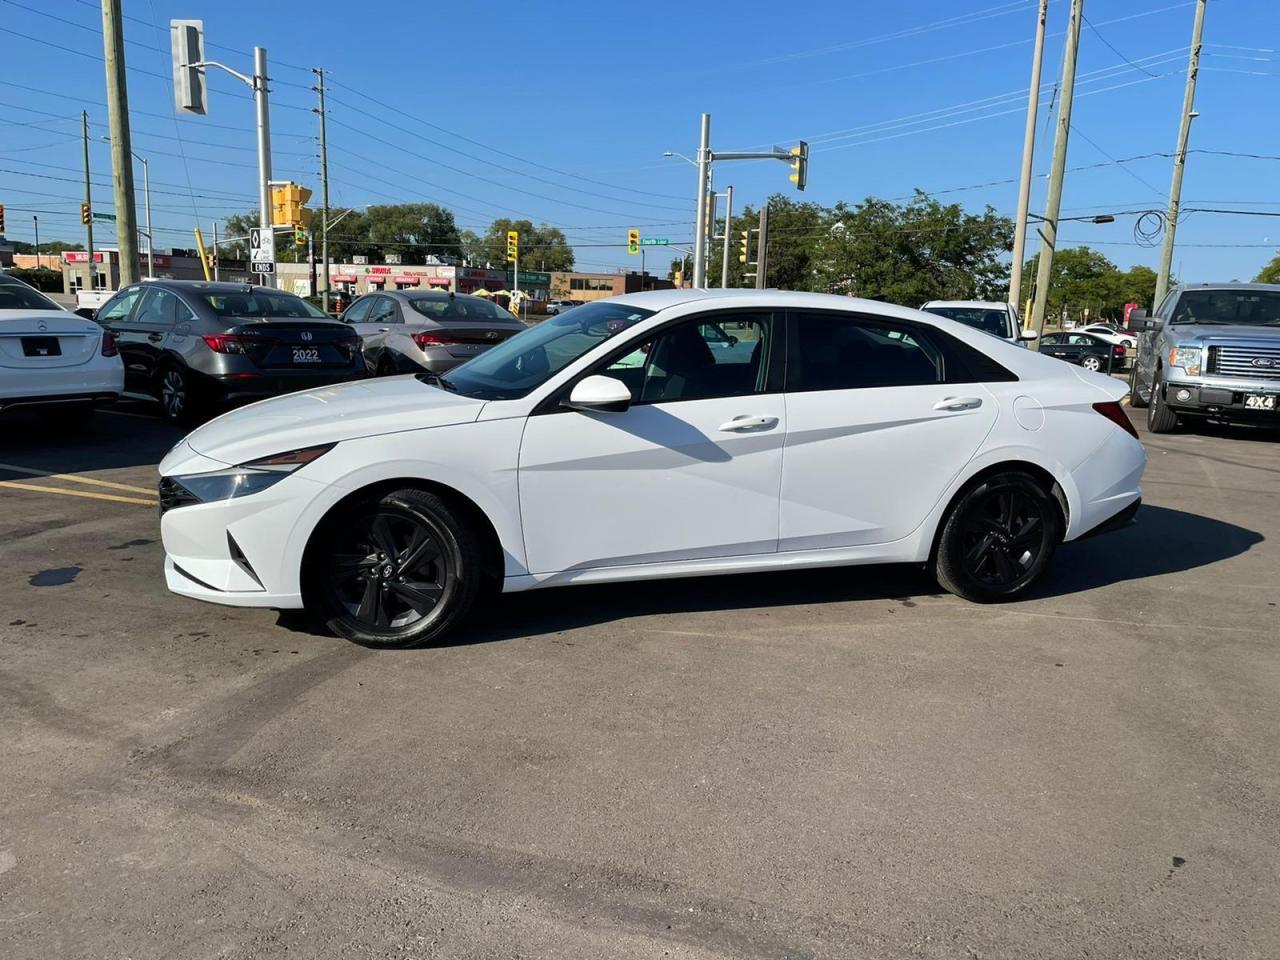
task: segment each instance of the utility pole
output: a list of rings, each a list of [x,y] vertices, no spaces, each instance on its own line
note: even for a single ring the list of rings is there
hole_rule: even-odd
[[[1198,0],[1196,9],[1183,105],[1177,147],[1175,155],[1160,265],[1157,277],[1153,310],[1163,301],[1168,288],[1179,210],[1181,189],[1191,122],[1198,114],[1193,110],[1202,40],[1203,22],[1207,4],[1205,0]]]
[[[35,249],[37,260],[37,271],[41,268],[40,250],[38,226],[38,215],[32,215],[35,238]]]
[[[705,260],[707,244],[706,228],[709,170],[711,161],[710,140],[710,114],[705,113],[701,114],[700,143],[696,161],[698,181],[692,287],[697,288],[705,288]]]
[[[318,94],[318,111],[320,126],[320,152],[322,201],[321,216],[322,310],[328,314],[330,295],[330,267],[327,235],[329,211],[329,182],[328,178],[324,72],[323,68],[312,68],[318,79],[315,89]]]
[[[732,223],[733,186],[729,185],[726,189],[726,207],[722,259],[722,265],[721,288],[727,288],[729,271],[730,239]]]
[[[1016,309],[1020,301],[1030,195],[1033,170],[1035,135],[1048,4],[1048,0],[1040,0],[1033,54],[1029,97],[1028,101],[1013,248],[1008,301]]]
[[[139,261],[137,245],[137,229],[122,19],[121,0],[101,0],[108,117],[111,142],[112,176],[121,287],[139,280]]]
[[[1083,15],[1083,0],[1072,0],[1067,31],[1060,95],[1059,110],[1044,219],[1040,231],[1041,243],[1031,322],[1036,334],[1042,334],[1054,254],[1070,126],[1079,40]],[[1039,350],[1040,342],[1038,338],[1029,345],[1034,349]]]
[[[90,280],[89,287],[90,292],[96,289],[96,265],[94,257],[94,247],[92,217],[92,204],[89,153],[89,139],[87,111],[82,111],[82,128],[85,195],[84,203],[89,212],[85,222],[87,255]]]
[[[273,236],[273,222],[269,182],[272,176],[268,95],[267,59],[265,47],[254,47],[254,75],[252,79],[256,112],[260,206],[260,229]],[[271,287],[275,286],[273,274],[261,274],[263,285]]]
[[[144,197],[147,245],[148,276],[154,278],[154,244],[151,209],[151,197],[149,187],[149,165],[147,159],[138,157],[143,166],[144,182]]]
[[[768,205],[767,200],[761,207],[759,218],[757,260],[757,269],[755,281],[755,288],[761,290],[766,289],[767,259],[768,214]]]
[[[313,297],[317,292],[317,276],[314,243],[314,232],[309,229],[307,234],[308,242],[308,261],[310,268],[310,281],[309,288]]]
[[[213,244],[212,249],[212,264],[213,278],[215,282],[219,280],[219,270],[218,237],[218,224],[216,218],[212,225],[212,240]]]

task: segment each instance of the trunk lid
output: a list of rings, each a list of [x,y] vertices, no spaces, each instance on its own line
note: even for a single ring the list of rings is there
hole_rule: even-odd
[[[349,368],[362,359],[360,338],[348,325],[323,321],[271,319],[241,323],[228,329],[227,335],[244,339],[244,352],[259,367],[265,370],[294,369],[324,369]]]
[[[21,368],[25,369],[73,366],[87,362],[99,352],[103,329],[91,321],[64,311],[42,311],[16,312],[0,314],[0,367]]]

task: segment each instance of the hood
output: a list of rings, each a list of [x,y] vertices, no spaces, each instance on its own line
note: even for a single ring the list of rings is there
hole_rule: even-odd
[[[485,401],[458,396],[409,376],[355,381],[268,399],[225,414],[194,430],[185,441],[198,454],[230,465],[303,447],[407,430],[476,421]]]
[[[1265,326],[1254,324],[1211,324],[1179,323],[1169,325],[1165,328],[1170,339],[1179,343],[1210,340],[1217,341],[1236,340],[1254,342],[1273,342],[1280,346],[1280,326]]]

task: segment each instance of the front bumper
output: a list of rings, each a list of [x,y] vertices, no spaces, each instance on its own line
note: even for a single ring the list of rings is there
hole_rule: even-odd
[[[1163,401],[1169,409],[1179,413],[1207,416],[1219,419],[1242,420],[1280,421],[1280,381],[1243,382],[1238,380],[1205,383],[1174,380],[1163,385]],[[1251,395],[1276,396],[1276,410],[1264,410],[1245,407],[1245,397]]]

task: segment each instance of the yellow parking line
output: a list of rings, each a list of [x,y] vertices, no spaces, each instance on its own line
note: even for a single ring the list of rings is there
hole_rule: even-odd
[[[0,481],[0,488],[6,488],[34,492],[61,495],[143,505],[155,507],[158,503],[158,499],[145,499],[79,490],[71,490],[12,481]]]
[[[51,479],[66,481],[148,495],[154,497],[155,489],[102,480],[70,474],[48,474],[43,471],[12,464],[0,463],[0,470],[4,470],[39,477],[47,476]]]

